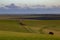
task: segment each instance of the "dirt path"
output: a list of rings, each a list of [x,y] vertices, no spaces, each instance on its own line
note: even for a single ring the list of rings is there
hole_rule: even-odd
[[[22,28],[28,32],[35,33],[30,27],[26,26],[21,26]]]

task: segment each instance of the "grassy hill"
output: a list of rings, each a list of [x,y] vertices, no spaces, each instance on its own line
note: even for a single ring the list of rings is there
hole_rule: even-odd
[[[0,20],[0,40],[60,40],[60,34],[59,36],[60,32],[60,20],[21,20],[23,21],[15,20]],[[50,35],[48,34],[51,30],[54,34],[55,35]],[[25,24],[23,25],[19,24],[21,23]]]
[[[0,31],[0,40],[60,40],[60,36],[52,35],[39,34],[35,33],[26,33],[16,32],[4,31]]]
[[[0,30],[3,31],[9,31],[20,32],[27,32],[29,31],[25,30],[25,28],[18,23],[20,23],[19,20],[0,20]]]

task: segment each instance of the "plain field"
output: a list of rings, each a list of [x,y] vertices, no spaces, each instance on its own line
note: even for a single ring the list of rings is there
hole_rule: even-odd
[[[0,40],[60,40],[60,34],[59,36],[60,32],[60,20],[19,20],[21,21],[17,20],[0,20]],[[47,33],[51,31],[54,32],[54,35],[50,35]],[[21,22],[24,24],[26,25],[24,25],[18,24]]]

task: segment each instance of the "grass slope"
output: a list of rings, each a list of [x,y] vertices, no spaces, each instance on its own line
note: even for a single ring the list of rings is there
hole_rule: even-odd
[[[27,33],[15,32],[4,31],[0,31],[0,40],[60,40],[60,36],[52,35],[47,35],[34,33]]]
[[[19,23],[19,21],[15,20],[0,20],[0,30],[3,31],[10,31],[21,32],[26,32],[28,31],[24,29]]]
[[[22,23],[26,25],[24,26],[20,25],[19,22],[20,24],[19,20],[0,20],[0,30],[5,31],[9,31],[22,32],[37,32],[41,31],[45,29],[55,30],[56,31],[60,31],[60,20],[23,20]]]
[[[20,25],[18,20],[0,20],[0,40],[60,40],[60,34],[59,36],[60,32],[60,20],[25,20],[21,21],[27,26],[22,26]],[[54,32],[54,35],[48,35],[48,31],[49,33],[50,31]],[[44,33],[45,34],[40,34],[40,33]],[[29,32],[32,31],[32,33]],[[25,27],[25,28],[24,29],[24,27]]]

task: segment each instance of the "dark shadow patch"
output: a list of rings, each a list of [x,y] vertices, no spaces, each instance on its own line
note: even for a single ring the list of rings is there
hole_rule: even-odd
[[[49,35],[54,35],[54,33],[53,32],[49,32]]]

